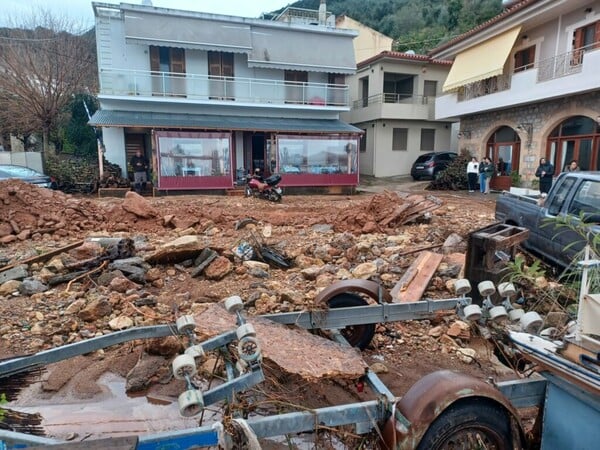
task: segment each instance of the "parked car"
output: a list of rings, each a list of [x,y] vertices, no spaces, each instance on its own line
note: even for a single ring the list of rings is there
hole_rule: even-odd
[[[554,265],[567,268],[577,258],[577,254],[583,249],[586,240],[577,232],[567,227],[561,227],[557,219],[568,220],[575,224],[584,223],[589,230],[588,236],[590,240],[600,233],[600,172],[585,171],[581,172],[563,172],[554,182],[546,197],[539,198],[516,194],[504,191],[496,200],[495,218],[504,223],[529,229],[529,236],[523,244],[525,248],[543,257]]]
[[[17,179],[42,187],[56,189],[56,181],[49,176],[27,167],[16,165],[0,165],[0,180],[13,179]]]
[[[431,152],[420,155],[413,164],[411,170],[411,175],[413,180],[417,181],[424,177],[435,178],[439,172],[447,168],[448,165],[458,156],[457,153],[451,152]]]

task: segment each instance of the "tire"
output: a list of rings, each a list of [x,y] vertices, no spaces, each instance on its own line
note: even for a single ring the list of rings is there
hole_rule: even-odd
[[[467,448],[471,449],[480,448],[499,450],[513,450],[510,418],[505,410],[499,405],[487,399],[477,398],[468,398],[457,401],[449,407],[438,417],[432,423],[418,445],[417,450],[441,450],[461,448]]]
[[[342,329],[341,333],[351,346],[359,348],[361,350],[367,348],[375,333],[376,324],[361,324],[348,326]],[[367,301],[358,295],[349,293],[342,293],[332,298],[327,302],[329,307],[333,309],[335,308],[363,306],[369,305]]]

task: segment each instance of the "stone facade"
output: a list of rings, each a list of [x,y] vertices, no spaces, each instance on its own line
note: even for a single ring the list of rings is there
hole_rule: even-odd
[[[565,97],[502,110],[480,113],[476,115],[465,116],[461,118],[461,131],[470,131],[469,139],[463,138],[459,143],[459,149],[465,149],[480,159],[485,153],[486,144],[494,132],[502,126],[507,126],[516,130],[521,140],[520,165],[520,174],[525,185],[530,185],[540,157],[546,157],[547,139],[552,130],[562,122],[570,117],[577,116],[585,116],[596,120],[600,113],[600,90],[576,96]],[[525,130],[517,128],[519,124],[532,124],[532,132],[530,137]]]

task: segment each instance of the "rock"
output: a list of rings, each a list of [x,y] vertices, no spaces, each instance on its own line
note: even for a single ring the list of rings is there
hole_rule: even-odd
[[[535,279],[535,288],[538,289],[545,289],[547,288],[549,284],[547,279],[545,277],[541,276]]]
[[[459,252],[466,252],[466,243],[462,236],[456,233],[451,233],[446,239],[442,247],[442,252],[445,254]]]
[[[204,274],[208,279],[215,280],[219,280],[223,278],[227,275],[233,270],[233,266],[231,262],[226,258],[222,256],[218,257],[205,269]]]
[[[165,357],[149,355],[144,353],[140,358],[137,363],[129,372],[126,377],[126,392],[137,392],[145,389],[156,381],[156,377],[160,374],[163,367],[167,365]]]
[[[0,284],[3,284],[8,281],[13,280],[23,280],[29,276],[28,270],[26,265],[20,265],[10,269],[0,272]]]
[[[455,320],[457,321],[453,322],[446,333],[448,336],[455,337],[459,337],[464,338],[466,334],[466,338],[470,337],[470,325],[467,323],[459,320]]]
[[[368,279],[373,276],[377,274],[377,266],[371,262],[369,262],[360,264],[354,268],[351,272],[354,277],[360,279]]]
[[[199,220],[196,218],[192,217],[180,218],[175,216],[171,219],[170,223],[180,230],[184,230],[189,229],[193,227],[198,224]]]
[[[69,255],[78,260],[83,260],[95,258],[102,256],[105,252],[104,248],[100,244],[99,242],[91,241],[85,241],[79,246],[69,251]]]
[[[365,224],[362,228],[361,232],[367,234],[376,233],[379,229],[379,228],[376,222],[373,221],[369,221],[365,223]]]
[[[145,277],[146,281],[151,282],[155,281],[161,278],[162,276],[160,269],[156,268],[152,267],[154,268],[151,268],[146,272]]]
[[[83,320],[89,322],[97,320],[108,315],[112,312],[112,307],[108,300],[104,297],[100,297],[92,300],[87,306],[78,313],[79,317]]]
[[[248,269],[248,274],[256,278],[269,278],[270,276],[269,272],[259,268],[252,268]]]
[[[132,319],[126,316],[119,316],[109,321],[108,326],[113,330],[119,330],[126,329],[132,327],[134,323]]]
[[[65,314],[75,314],[79,312],[85,305],[85,300],[81,299],[78,299],[74,301],[65,309]]]
[[[317,233],[322,233],[324,234],[333,232],[333,226],[329,224],[316,224],[311,227],[311,230]]]
[[[262,235],[266,238],[267,238],[271,237],[272,233],[272,227],[270,224],[266,224],[263,229],[262,231]]]
[[[432,328],[428,331],[428,335],[432,337],[439,337],[442,335],[443,331],[443,327],[441,326],[437,326]]]
[[[280,297],[283,302],[287,302],[291,303],[295,305],[303,305],[305,301],[304,295],[300,292],[295,290],[287,290],[280,292]]]
[[[13,242],[17,240],[17,237],[14,235],[7,235],[0,238],[0,243],[5,244],[7,244]]]
[[[19,292],[23,295],[29,296],[33,294],[47,291],[50,288],[39,280],[32,278],[28,278],[23,281],[19,287]]]
[[[20,286],[23,282],[16,280],[10,280],[0,285],[0,296],[7,296],[13,293],[18,291]]]
[[[458,345],[451,337],[446,334],[444,334],[440,336],[439,343],[451,349],[459,347],[458,346]]]
[[[123,293],[127,292],[128,290],[135,289],[139,289],[141,286],[128,279],[124,277],[117,277],[113,278],[109,284],[109,289],[116,292]]]
[[[370,366],[370,370],[376,374],[386,373],[390,372],[389,371],[388,367],[384,364],[380,362],[375,362]]]
[[[299,255],[299,256],[295,258],[295,264],[297,268],[303,269],[308,268],[312,266],[321,266],[325,265],[323,261],[317,258],[312,258],[308,256],[304,255]]]
[[[22,241],[29,239],[31,235],[31,231],[29,230],[24,230],[17,234],[17,238]]]
[[[3,222],[1,223],[0,224],[0,238],[2,238],[13,234],[13,230],[11,225],[9,223]]]
[[[474,362],[477,353],[474,349],[470,348],[457,348],[456,353],[457,357],[463,362],[467,364]]]
[[[148,218],[157,217],[158,213],[154,207],[150,204],[148,200],[133,191],[128,191],[125,196],[124,200],[121,206],[124,210],[133,214],[141,218]]]
[[[242,265],[250,269],[254,268],[259,269],[266,271],[268,271],[270,267],[268,264],[262,262],[250,260],[246,260],[248,261],[243,261]]]
[[[306,268],[305,268],[300,271],[303,277],[307,280],[315,280],[320,273],[321,273],[322,267],[323,266],[314,266]]]
[[[145,258],[146,262],[153,264],[179,263],[188,259],[193,259],[198,256],[205,246],[201,241],[200,237],[196,235],[185,235],[187,236],[182,236],[161,246],[157,251]]]
[[[149,354],[162,356],[171,357],[177,354],[181,351],[182,347],[181,341],[178,337],[174,336],[169,336],[162,338],[152,339],[148,341],[147,346],[147,351]]]

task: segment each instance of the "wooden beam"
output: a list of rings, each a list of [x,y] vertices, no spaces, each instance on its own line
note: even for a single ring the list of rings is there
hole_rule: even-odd
[[[425,251],[420,254],[411,265],[394,287],[391,292],[394,303],[401,303],[406,302],[419,301],[423,295],[432,277],[437,269],[443,258],[442,254]]]
[[[29,264],[37,262],[41,262],[46,261],[57,255],[72,249],[78,247],[85,242],[82,240],[74,243],[49,252],[31,257],[24,260],[18,261],[0,268],[0,272],[2,272],[21,265],[25,264]]]

